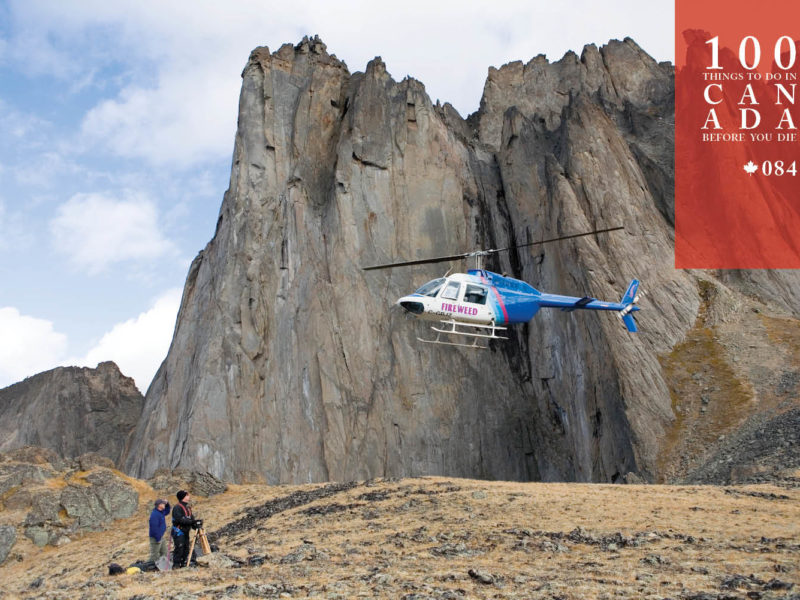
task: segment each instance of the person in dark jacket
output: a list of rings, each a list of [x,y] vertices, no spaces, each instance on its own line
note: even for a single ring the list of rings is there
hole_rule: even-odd
[[[169,502],[163,499],[157,499],[154,504],[154,507],[150,515],[149,522],[150,560],[155,563],[161,558],[167,556],[167,545],[168,537],[164,535],[167,527],[165,517],[170,513],[170,506]]]
[[[192,511],[190,505],[191,497],[189,493],[184,490],[180,490],[176,494],[178,501],[172,511],[172,537],[174,550],[173,551],[173,568],[181,568],[187,566],[189,559],[188,553],[190,544],[189,539],[190,532],[196,521],[192,515]]]

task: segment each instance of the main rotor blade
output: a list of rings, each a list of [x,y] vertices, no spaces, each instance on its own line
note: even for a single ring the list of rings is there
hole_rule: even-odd
[[[624,225],[615,227],[597,230],[554,238],[542,240],[511,246],[505,248],[490,250],[486,253],[495,253],[514,249],[524,247],[542,244],[569,239],[586,236],[602,233],[620,230],[624,229]]]
[[[542,240],[511,246],[504,248],[464,253],[440,257],[376,265],[362,268],[365,271],[391,268],[405,266],[421,265],[458,260],[478,255],[486,255],[511,250],[517,248],[543,244],[553,242],[620,230],[624,229],[623,225],[615,227],[597,230]]]
[[[463,253],[454,255],[441,257],[401,262],[391,263],[366,267],[361,268],[365,271],[383,269],[404,266],[427,264],[450,261],[466,258],[472,253]]]

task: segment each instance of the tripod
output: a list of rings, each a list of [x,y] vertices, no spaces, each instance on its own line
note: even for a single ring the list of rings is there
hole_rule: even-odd
[[[199,528],[196,532],[195,536],[191,540],[191,541],[187,557],[187,566],[191,562],[192,556],[196,542],[199,540],[200,548],[202,551],[203,555],[212,553],[204,528]]]

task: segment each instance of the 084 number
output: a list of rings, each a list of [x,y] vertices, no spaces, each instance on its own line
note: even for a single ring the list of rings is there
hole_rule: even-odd
[[[787,167],[783,161],[764,161],[761,166],[761,171],[764,176],[780,176],[787,175],[796,176],[797,172],[796,161],[794,161]]]

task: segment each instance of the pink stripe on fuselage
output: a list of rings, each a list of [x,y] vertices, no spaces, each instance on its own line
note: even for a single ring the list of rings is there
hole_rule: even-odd
[[[505,306],[501,297],[495,286],[491,285],[482,274],[481,279],[483,283],[490,286],[496,297],[499,305],[502,311],[505,323],[508,323],[508,315]]]

